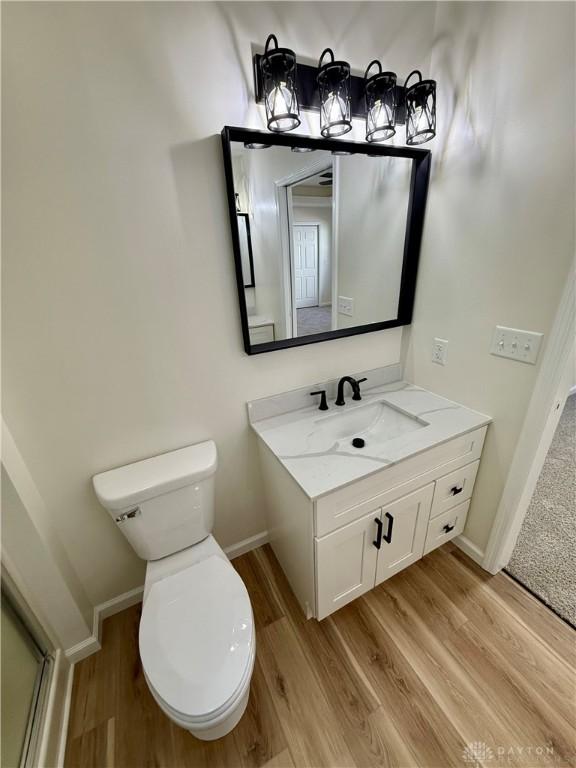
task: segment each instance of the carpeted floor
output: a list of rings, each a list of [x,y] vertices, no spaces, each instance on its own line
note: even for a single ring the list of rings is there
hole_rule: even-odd
[[[556,612],[576,627],[576,393],[568,398],[541,472],[512,557],[506,569],[510,574],[538,596]]]
[[[326,306],[317,306],[297,309],[297,322],[298,336],[326,332],[331,330],[331,316],[332,308],[330,304]]]

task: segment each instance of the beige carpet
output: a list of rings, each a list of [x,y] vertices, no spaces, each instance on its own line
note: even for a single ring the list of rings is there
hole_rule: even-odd
[[[576,394],[568,398],[540,475],[514,551],[506,570],[562,617],[576,627]]]
[[[330,304],[325,306],[319,306],[297,309],[297,322],[298,336],[327,332],[331,330],[331,315],[332,309]]]

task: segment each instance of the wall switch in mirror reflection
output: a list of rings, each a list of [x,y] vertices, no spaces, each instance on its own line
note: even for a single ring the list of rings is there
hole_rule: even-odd
[[[437,338],[435,338],[433,344],[432,358],[432,362],[442,365],[445,365],[446,363],[448,340]]]
[[[338,313],[349,316],[353,316],[354,312],[354,300],[351,298],[342,296],[338,296]]]

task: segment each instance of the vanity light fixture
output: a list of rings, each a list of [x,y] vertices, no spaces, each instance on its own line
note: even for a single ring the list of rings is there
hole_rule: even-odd
[[[293,146],[292,148],[291,146],[291,151],[295,153],[303,153],[312,152],[316,150],[312,148],[302,147],[297,147]]]
[[[318,67],[317,82],[320,99],[320,133],[325,138],[332,138],[344,135],[352,129],[350,102],[350,66],[347,62],[335,60],[333,50],[327,47],[321,55]],[[331,60],[324,64],[322,63],[326,55],[330,56]]]
[[[381,63],[377,60],[373,60],[368,66],[364,74],[366,109],[366,141],[370,143],[384,141],[394,136],[396,119],[396,87],[397,77],[395,72],[383,72]],[[368,78],[369,72],[376,64],[379,70]]]
[[[266,149],[271,147],[271,145],[269,144],[254,142],[245,142],[243,146],[247,149]]]
[[[299,108],[296,87],[296,56],[292,50],[285,48],[279,48],[276,36],[272,34],[266,39],[265,50],[260,62],[263,81],[264,95],[268,130],[280,133],[292,130],[300,125]],[[275,48],[270,48],[271,43],[275,43]]]
[[[423,144],[436,136],[436,80],[423,80],[420,70],[415,70],[410,73],[405,82],[406,126],[406,144],[411,145]],[[417,75],[419,80],[409,87],[408,82],[413,75]]]
[[[368,143],[378,143],[393,138],[398,125],[405,125],[407,145],[423,144],[436,136],[436,80],[423,79],[420,70],[413,70],[401,86],[395,72],[383,71],[380,60],[372,60],[366,69],[363,77],[351,74],[350,63],[336,60],[332,48],[325,48],[316,67],[297,63],[293,50],[278,47],[277,38],[272,34],[267,37],[264,54],[254,54],[255,101],[265,106],[268,129],[274,132],[290,131],[300,125],[300,109],[320,111],[320,132],[323,138],[332,139],[343,136],[352,130],[352,118],[362,119],[366,125],[365,137]],[[308,148],[291,148],[296,152],[314,151]],[[343,149],[332,154],[350,154]]]

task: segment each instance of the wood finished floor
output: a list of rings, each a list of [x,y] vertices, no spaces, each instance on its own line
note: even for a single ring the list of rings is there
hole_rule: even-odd
[[[575,632],[503,573],[492,578],[449,543],[322,622],[306,621],[269,546],[263,547],[233,561],[250,594],[257,628],[257,654],[248,709],[234,732],[215,742],[202,742],[171,723],[157,707],[146,686],[138,656],[139,605],[104,621],[102,650],[79,663],[75,669],[65,766],[139,768],[146,766],[194,768],[204,766],[294,768],[309,766],[416,766],[445,768],[475,766],[464,760],[463,749],[471,742],[483,742],[493,751],[475,764],[487,768],[510,766],[574,765],[575,679]]]

